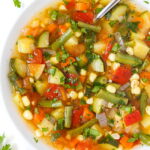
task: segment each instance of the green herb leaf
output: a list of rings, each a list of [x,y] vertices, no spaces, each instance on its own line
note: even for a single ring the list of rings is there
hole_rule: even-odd
[[[50,58],[50,54],[48,52],[44,52],[43,55],[46,60],[49,60]]]
[[[16,7],[20,8],[21,6],[21,2],[18,0],[13,0],[15,7]]]
[[[109,24],[111,27],[115,27],[113,26],[115,25],[119,22],[117,20],[113,20],[109,22]]]
[[[58,16],[58,11],[57,10],[53,10],[50,15],[51,19],[54,21],[56,21]]]
[[[96,8],[95,11],[96,15],[97,14],[103,10],[103,8]]]
[[[54,142],[62,135],[59,133],[52,133],[51,136],[51,141]]]
[[[147,40],[150,41],[150,36],[147,36]]]
[[[136,32],[138,29],[138,24],[141,22],[128,22],[126,23],[128,30],[129,28],[132,32]]]
[[[12,150],[11,145],[9,144],[7,144],[3,146],[1,150]]]
[[[56,68],[52,68],[48,70],[48,73],[52,75],[53,76],[54,76],[56,72]]]
[[[114,52],[118,52],[120,48],[120,45],[117,43],[113,46],[112,51]]]
[[[42,128],[42,132],[47,132],[48,130],[48,128]]]
[[[94,139],[95,139],[102,134],[98,133],[100,132],[94,129],[86,128],[83,133],[83,135],[85,138],[92,137]]]
[[[0,144],[2,144],[5,138],[5,135],[4,134],[0,136]]]
[[[36,143],[38,143],[38,139],[35,137],[33,138]]]

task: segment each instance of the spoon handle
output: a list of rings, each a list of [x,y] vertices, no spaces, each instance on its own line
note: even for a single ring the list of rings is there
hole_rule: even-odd
[[[96,21],[101,18],[113,8],[114,6],[120,2],[120,0],[113,0],[103,9],[102,10],[100,13],[98,13],[94,21]]]

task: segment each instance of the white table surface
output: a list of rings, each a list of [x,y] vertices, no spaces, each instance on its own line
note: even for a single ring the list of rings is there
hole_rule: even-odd
[[[2,48],[5,42],[7,36],[14,23],[17,19],[20,14],[21,14],[25,7],[29,6],[34,0],[21,0],[22,2],[22,7],[20,8],[16,8],[13,4],[13,0],[0,0],[0,53],[1,55]],[[29,145],[25,144],[25,142],[21,135],[20,134],[17,130],[18,129],[14,126],[6,112],[6,111],[2,103],[2,99],[0,96],[0,135],[4,133],[6,134],[7,139],[6,143],[7,142],[12,144],[13,150],[32,150]]]

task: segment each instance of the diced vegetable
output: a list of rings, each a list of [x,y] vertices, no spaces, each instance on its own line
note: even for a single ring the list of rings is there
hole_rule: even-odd
[[[57,68],[55,67],[51,67],[48,72],[50,73],[48,74],[50,74],[48,78],[48,82],[52,84],[60,84],[60,85],[64,84],[64,81],[65,77],[61,71]]]
[[[37,47],[38,46],[40,48],[47,48],[49,45],[49,32],[45,31],[47,32],[42,33],[39,38],[38,41]]]
[[[67,133],[72,136],[74,136],[82,133],[86,127],[87,128],[88,128],[97,123],[97,119],[93,119],[87,122],[81,126],[77,128],[69,130]]]
[[[143,116],[143,118],[141,122],[142,126],[147,129],[148,128],[150,127],[150,123],[149,119],[150,121],[150,116],[146,114]]]
[[[107,83],[107,77],[103,76],[101,76],[97,78],[94,82],[97,84],[98,83],[103,85]]]
[[[27,65],[29,72],[30,76],[34,77],[35,79],[39,79],[43,72],[45,67],[45,64],[29,64]]]
[[[124,121],[127,127],[128,126],[129,126],[133,124],[141,121],[142,119],[142,117],[140,111],[136,110],[135,111],[129,114],[124,117]]]
[[[148,145],[150,145],[150,135],[148,134],[142,134],[144,133],[140,134],[140,136],[139,136],[141,141],[145,144]]]
[[[69,48],[73,46],[78,45],[78,38],[74,36],[71,36],[73,37],[69,37],[71,38],[65,42],[65,48],[69,49]]]
[[[145,89],[147,93],[149,98],[150,98],[150,84],[148,85],[147,86],[146,84]]]
[[[134,144],[133,142],[128,142],[129,138],[128,136],[124,135],[120,140],[120,142],[124,148],[131,148],[135,145]]]
[[[33,39],[29,38],[22,38],[18,40],[18,50],[20,53],[29,54],[27,53],[32,53],[35,47],[34,43],[35,41]]]
[[[100,126],[103,127],[107,127],[108,125],[108,120],[105,113],[103,112],[104,113],[96,114],[96,118],[98,119],[99,123]]]
[[[116,147],[110,144],[99,144],[100,148],[106,150],[111,150],[116,148]]]
[[[79,27],[88,29],[89,30],[96,32],[100,32],[101,28],[100,26],[96,26],[84,23],[84,22],[79,21],[78,24]]]
[[[43,95],[47,88],[48,87],[48,83],[45,81],[39,81],[39,80],[35,82],[35,87],[37,92],[41,95]]]
[[[147,55],[149,51],[149,47],[141,40],[136,39],[135,42],[134,51],[134,55],[139,58],[142,59],[144,59]]]
[[[127,104],[128,103],[128,99],[123,97],[121,97],[117,95],[110,93],[102,89],[101,89],[97,95],[97,97],[101,98],[109,102],[116,104]]]
[[[97,72],[104,72],[104,65],[101,59],[99,58],[96,59],[95,58],[91,64],[92,69]]]
[[[87,65],[88,61],[88,60],[85,54],[80,55],[78,58],[77,56],[77,61],[80,67],[83,67]]]
[[[65,109],[65,126],[64,124],[65,128],[70,128],[71,127],[72,119],[72,113],[73,107],[71,106],[66,106]]]
[[[27,67],[26,62],[21,59],[17,58],[16,57],[14,64],[15,69],[17,73],[20,77],[25,77],[27,72]]]
[[[39,106],[43,107],[52,108],[62,107],[63,106],[62,101],[56,101],[52,102],[54,101],[44,100],[42,100],[39,102]]]
[[[20,107],[18,108],[24,109],[24,104],[23,106],[22,98],[20,93],[16,92],[14,96],[13,97],[13,101]]]
[[[55,110],[51,112],[51,114],[56,120],[60,119],[64,117],[64,107],[56,109]]]
[[[93,111],[96,113],[100,113],[101,112],[103,100],[99,98],[94,98],[93,105]]]
[[[125,5],[120,5],[115,8],[114,9],[112,12],[110,19],[111,20],[118,20],[121,21],[119,19],[122,17],[124,17],[127,11],[127,6]]]
[[[58,50],[68,39],[69,41],[69,39],[73,34],[73,32],[71,28],[69,28],[64,34],[53,43],[52,44],[51,46],[53,50]]]
[[[117,53],[116,57],[116,61],[120,63],[130,65],[134,67],[138,66],[142,64],[142,60],[136,57],[130,55],[119,53]]]
[[[146,92],[144,91],[143,91],[140,98],[140,110],[142,115],[146,114],[145,113],[145,109],[147,105],[148,96]]]

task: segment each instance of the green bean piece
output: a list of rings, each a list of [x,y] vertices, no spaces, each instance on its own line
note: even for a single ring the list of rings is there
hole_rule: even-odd
[[[143,91],[140,98],[140,110],[142,115],[146,114],[145,113],[145,109],[147,104],[148,96],[146,92],[147,91]]]
[[[123,97],[121,97],[117,95],[113,94],[102,89],[101,89],[97,95],[97,97],[101,98],[109,102],[116,104],[127,104],[128,103],[128,99]]]
[[[93,119],[89,121],[77,128],[69,130],[67,133],[72,136],[75,136],[79,134],[83,133],[84,129],[88,128],[92,126],[98,122],[98,120],[97,119]]]
[[[150,63],[150,61],[147,59],[146,58],[139,70],[139,72],[142,72]]]
[[[103,76],[99,77],[95,80],[95,83],[99,83],[104,85],[105,84],[107,83],[107,77]]]
[[[51,108],[55,108],[63,106],[62,101],[58,101],[54,102],[46,100],[42,100],[39,102],[39,106],[44,107]]]
[[[73,35],[73,31],[70,27],[64,34],[53,43],[52,44],[51,46],[52,50],[58,50],[58,48],[60,48],[68,39],[69,41],[69,38]]]
[[[65,109],[65,126],[64,124],[65,128],[70,128],[71,127],[72,117],[73,106],[66,106]]]
[[[79,27],[85,28],[95,32],[100,32],[101,28],[100,26],[96,26],[84,23],[84,22],[79,21],[78,24]]]
[[[144,133],[140,134],[140,140],[145,144],[150,146],[150,135],[148,134],[142,134]]]
[[[117,53],[116,56],[116,61],[123,64],[127,64],[130,65],[134,67],[138,66],[142,64],[142,60],[136,57],[121,53]]]

